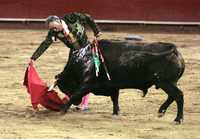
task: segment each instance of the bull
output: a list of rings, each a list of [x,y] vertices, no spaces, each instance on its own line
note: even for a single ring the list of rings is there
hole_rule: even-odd
[[[105,69],[101,65],[100,68],[99,77],[96,77],[95,72],[94,60],[92,57],[91,46],[89,45],[85,47],[78,50],[71,50],[69,56],[68,61],[63,71],[59,76],[57,83],[59,89],[64,93],[72,96],[69,102],[62,106],[62,111],[66,112],[72,104],[78,105],[81,101],[82,97],[86,95],[88,92],[92,92],[93,94],[98,95],[110,96],[113,103],[113,114],[118,115],[120,109],[118,101],[119,93],[120,89],[130,88],[142,90],[145,96],[151,86],[155,85],[156,89],[161,88],[168,96],[167,100],[159,107],[158,113],[161,117],[164,115],[167,109],[174,100],[177,105],[177,113],[176,117],[174,121],[177,123],[181,123],[183,120],[183,112],[184,96],[182,91],[177,87],[177,83],[184,71],[185,67],[184,60],[174,44],[170,43],[157,42],[153,43],[137,43],[121,41],[107,40],[99,40],[99,48],[102,52],[111,78],[109,81],[106,75]]]

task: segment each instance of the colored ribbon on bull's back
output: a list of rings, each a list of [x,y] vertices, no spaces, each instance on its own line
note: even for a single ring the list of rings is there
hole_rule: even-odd
[[[96,71],[96,77],[98,77],[99,73],[98,75],[99,71],[99,68],[102,61],[102,63],[104,68],[107,76],[108,80],[111,80],[110,75],[108,71],[108,69],[105,62],[103,55],[100,48],[99,49],[98,45],[99,47],[98,42],[99,41],[95,40],[93,42],[94,47],[93,45],[92,50],[93,58],[94,62]],[[101,59],[101,63],[100,61]]]
[[[96,75],[97,78],[99,75],[99,73],[100,61],[98,53],[98,49],[96,45],[94,43],[94,46],[92,48],[92,53],[95,67]]]
[[[39,108],[38,107],[38,104],[40,104],[44,107],[51,110],[59,111],[60,106],[64,104],[65,102],[69,100],[69,99],[67,96],[63,99],[60,98],[54,90],[48,91],[48,87],[46,83],[42,81],[42,80],[39,76],[34,66],[33,61],[30,61],[29,65],[26,70],[24,79],[24,83],[23,83],[26,87],[29,94],[31,98],[32,107],[35,109]]]

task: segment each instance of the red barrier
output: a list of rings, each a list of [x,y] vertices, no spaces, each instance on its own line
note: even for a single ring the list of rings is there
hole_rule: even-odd
[[[56,0],[58,1],[52,0],[47,0],[43,1],[39,0],[1,0],[0,5],[0,18],[45,18],[49,15],[55,15],[62,16],[66,13],[75,11],[88,13],[96,19],[103,20],[118,20],[151,21],[168,21],[189,22],[200,22],[200,0],[153,0],[155,1],[147,0],[103,0],[99,1],[91,0]]]

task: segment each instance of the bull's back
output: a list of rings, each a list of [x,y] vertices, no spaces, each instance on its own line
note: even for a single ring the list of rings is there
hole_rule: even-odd
[[[106,65],[108,68],[109,73],[111,76],[112,80],[117,81],[127,81],[131,78],[130,74],[134,76],[135,73],[133,73],[138,71],[133,69],[135,65],[134,62],[134,55],[132,54],[133,50],[128,43],[120,41],[101,40],[99,43],[100,49],[102,49],[103,57],[104,55]]]
[[[179,78],[181,73],[183,73],[184,69],[184,62],[182,57],[180,53],[176,51],[176,47],[174,44],[168,43],[160,43],[162,42],[148,44],[146,43],[133,43],[118,41],[113,41],[103,40],[99,43],[102,50],[103,54],[105,58],[106,64],[108,67],[109,73],[111,74],[111,78],[116,82],[127,82],[127,84],[132,83],[139,84],[143,84],[152,80],[155,73],[157,72],[163,76],[163,78],[168,78],[166,79],[174,80]],[[166,67],[164,66],[162,65],[166,65]]]

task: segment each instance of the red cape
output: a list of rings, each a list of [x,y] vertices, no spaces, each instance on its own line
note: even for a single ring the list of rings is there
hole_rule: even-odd
[[[30,94],[32,106],[35,110],[36,109],[38,108],[38,104],[40,104],[46,108],[51,110],[58,111],[60,110],[60,106],[67,102],[69,99],[67,96],[63,99],[60,98],[54,90],[50,91],[48,91],[48,87],[46,83],[42,81],[37,72],[34,66],[33,62],[32,60],[29,64],[29,65],[26,70],[24,79],[24,83],[23,83],[26,87],[27,88],[27,92]]]

